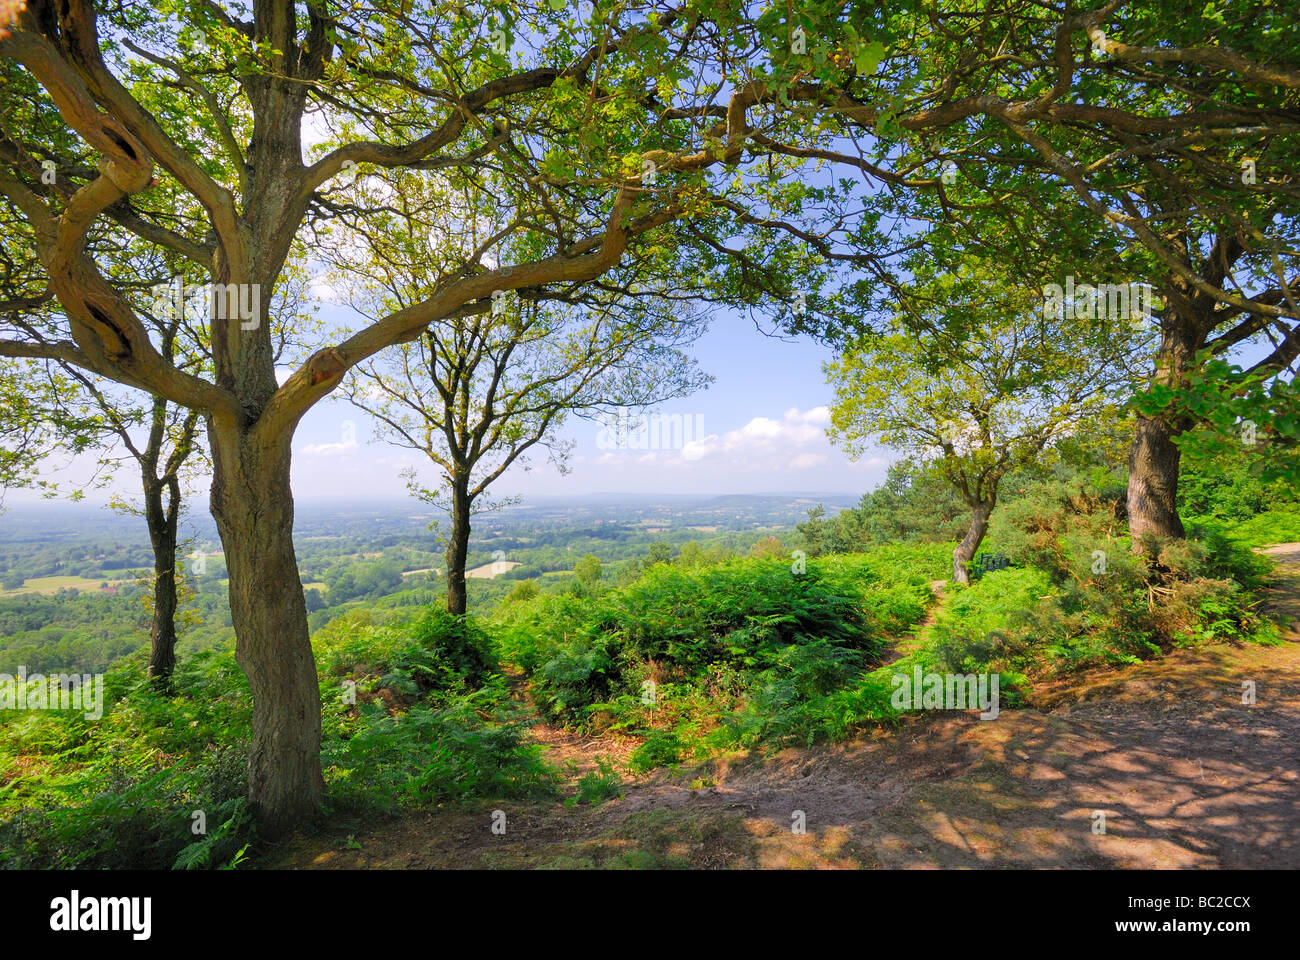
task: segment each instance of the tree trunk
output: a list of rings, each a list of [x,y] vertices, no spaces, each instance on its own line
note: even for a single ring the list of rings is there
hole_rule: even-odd
[[[985,501],[976,504],[973,508],[972,518],[966,535],[954,551],[953,580],[959,583],[970,583],[969,573],[966,566],[974,557],[987,532],[989,519],[994,505],[992,501]]]
[[[1176,501],[1180,467],[1180,451],[1174,442],[1177,427],[1166,417],[1149,418],[1138,416],[1135,435],[1130,451],[1127,501],[1132,547],[1135,552],[1143,552],[1143,540],[1149,537],[1182,539],[1186,533],[1177,512]]]
[[[249,681],[253,699],[252,739],[248,763],[250,811],[269,840],[280,837],[303,825],[319,811],[325,795],[319,756],[321,743],[321,706],[316,668],[310,642],[305,601],[292,539],[294,509],[290,485],[290,429],[275,437],[260,436],[254,427],[209,427],[214,471],[210,505],[222,540],[229,576],[229,599],[236,636],[236,659]]]
[[[453,479],[452,490],[451,533],[446,553],[447,573],[447,609],[453,616],[467,613],[466,566],[470,533],[470,499],[468,493],[468,477]]]
[[[1182,539],[1186,533],[1177,512],[1177,497],[1181,452],[1173,440],[1191,425],[1188,421],[1166,411],[1153,418],[1138,415],[1134,439],[1130,449],[1127,508],[1133,552],[1146,553],[1145,542],[1153,537],[1160,539]],[[1151,382],[1176,389],[1182,385],[1191,366],[1199,337],[1195,320],[1172,312],[1163,322],[1162,337]]]
[[[179,509],[179,489],[176,481],[160,482],[146,476],[144,487],[145,511],[154,559],[154,604],[151,631],[151,650],[148,674],[158,689],[169,692],[175,663],[177,595],[176,572],[177,528]],[[171,494],[170,509],[164,505],[163,494],[165,488]]]

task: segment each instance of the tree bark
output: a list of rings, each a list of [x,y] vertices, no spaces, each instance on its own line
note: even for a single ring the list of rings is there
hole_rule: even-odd
[[[250,811],[268,839],[278,838],[302,826],[319,811],[325,795],[319,756],[321,741],[321,708],[317,675],[310,639],[304,595],[292,539],[294,509],[290,486],[291,429],[269,437],[252,427],[228,424],[209,428],[214,471],[210,504],[222,541],[228,569],[230,606],[236,635],[236,659],[250,683],[253,700],[252,740],[248,762]]]
[[[1162,539],[1184,538],[1185,531],[1177,511],[1176,501],[1180,469],[1180,450],[1174,442],[1177,427],[1166,417],[1149,418],[1138,416],[1135,435],[1130,451],[1127,502],[1132,548],[1135,552],[1144,552],[1144,541],[1151,537]]]
[[[466,565],[471,528],[470,521],[471,501],[468,493],[469,477],[453,478],[452,488],[451,533],[446,553],[447,573],[447,610],[454,615],[462,615],[467,612]]]
[[[1186,533],[1176,510],[1181,453],[1174,439],[1192,424],[1168,411],[1153,417],[1138,416],[1134,438],[1130,449],[1127,507],[1133,552],[1146,553],[1151,539],[1182,539]],[[1200,338],[1197,323],[1191,318],[1172,313],[1164,322],[1152,383],[1176,389],[1183,384],[1193,361],[1197,342]]]
[[[954,552],[953,580],[959,583],[969,583],[970,579],[967,565],[973,558],[987,532],[988,524],[994,505],[993,501],[982,501],[973,506],[972,518],[967,533]]]
[[[177,595],[176,572],[177,532],[180,493],[177,480],[157,482],[146,475],[144,487],[145,511],[154,559],[154,604],[151,628],[151,648],[148,675],[158,689],[169,692],[175,663]],[[170,495],[170,503],[164,504],[164,490]]]

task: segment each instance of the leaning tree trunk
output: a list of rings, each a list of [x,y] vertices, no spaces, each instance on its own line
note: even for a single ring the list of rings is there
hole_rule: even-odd
[[[967,565],[973,558],[988,530],[988,522],[994,506],[993,501],[984,501],[974,505],[970,525],[967,533],[954,552],[953,580],[959,583],[969,583],[970,579]]]
[[[466,566],[470,533],[470,499],[468,493],[468,477],[452,479],[451,532],[446,553],[447,573],[447,610],[454,615],[464,615],[467,611]]]
[[[294,509],[290,485],[290,430],[269,438],[248,427],[213,425],[210,430],[214,475],[211,491],[211,507],[223,544],[228,569],[230,606],[236,637],[236,659],[250,683],[253,700],[252,740],[248,763],[250,811],[270,840],[296,829],[319,811],[325,795],[319,756],[321,741],[321,704],[304,597],[292,539]]]
[[[1176,508],[1181,454],[1174,438],[1190,427],[1190,422],[1169,410],[1152,417],[1138,415],[1134,439],[1130,449],[1127,508],[1133,552],[1146,553],[1152,539],[1183,539],[1185,532]],[[1193,361],[1197,337],[1194,320],[1174,314],[1165,319],[1152,383],[1177,389],[1182,386]]]
[[[144,486],[145,513],[154,557],[154,602],[151,629],[151,648],[148,675],[159,690],[169,690],[175,665],[177,594],[176,563],[179,504],[179,488],[176,479],[161,482],[146,475]],[[164,489],[170,494],[170,510],[163,502]]]

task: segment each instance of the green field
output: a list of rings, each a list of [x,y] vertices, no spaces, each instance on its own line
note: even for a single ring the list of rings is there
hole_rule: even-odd
[[[26,579],[20,588],[0,592],[0,596],[7,597],[35,593],[49,596],[65,589],[72,589],[84,591],[97,591],[102,589],[105,584],[116,585],[134,581],[122,580],[106,580],[90,579],[79,576],[51,576]]]

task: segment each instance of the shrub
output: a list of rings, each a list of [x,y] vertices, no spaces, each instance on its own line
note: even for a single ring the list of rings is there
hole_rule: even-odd
[[[879,700],[880,683],[862,678],[893,635],[915,626],[934,599],[928,583],[950,562],[951,546],[926,544],[810,560],[803,570],[787,561],[746,558],[711,564],[656,564],[632,582],[592,598],[542,596],[502,612],[494,624],[500,654],[528,671],[534,700],[559,721],[579,728],[595,725],[650,737],[636,755],[636,769],[677,762],[690,750],[698,754],[703,746],[843,735],[852,726],[889,716],[887,695]],[[642,698],[646,681],[655,682],[656,698]]]
[[[684,745],[675,732],[658,730],[651,733],[645,743],[631,754],[628,764],[633,773],[644,773],[661,766],[674,766],[681,761]]]
[[[1039,675],[1058,668],[1143,660],[1175,646],[1212,639],[1270,640],[1274,631],[1256,612],[1252,591],[1261,585],[1270,562],[1227,538],[1218,525],[1191,526],[1189,539],[1150,544],[1154,559],[1132,553],[1123,520],[1111,498],[1099,496],[1087,487],[1044,482],[996,517],[991,535],[1022,569],[989,574],[953,598],[932,635],[935,660],[954,669],[993,666]]]
[[[348,710],[335,706],[327,712],[330,735],[325,739],[322,760],[333,803],[347,809],[391,811],[445,801],[554,795],[556,774],[541,758],[541,746],[522,742],[523,721],[500,676],[479,691],[449,694],[436,705],[418,703],[394,715],[377,699]]]
[[[479,688],[498,667],[487,635],[475,620],[467,615],[456,616],[436,607],[429,610],[414,626],[414,645],[402,651],[394,664],[396,668],[409,670],[422,690],[440,690],[454,687]]]
[[[616,676],[609,651],[607,638],[580,637],[559,648],[552,657],[543,664],[535,675],[535,695],[539,703],[553,715],[570,720],[575,720],[585,715],[585,709],[609,696]]]
[[[532,599],[540,593],[539,587],[535,579],[525,579],[517,582],[503,600],[507,603],[516,603]]]
[[[622,791],[622,780],[611,762],[601,756],[597,761],[597,769],[589,771],[581,776],[578,781],[578,795],[572,799],[572,804],[594,805],[620,796]]]

